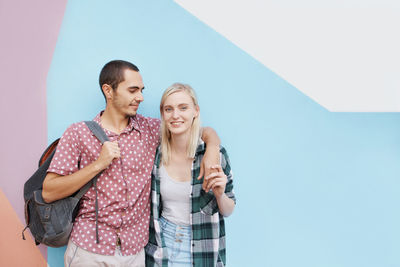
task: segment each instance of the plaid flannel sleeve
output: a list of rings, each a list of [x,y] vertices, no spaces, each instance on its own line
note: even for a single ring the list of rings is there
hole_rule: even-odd
[[[234,193],[233,180],[233,173],[232,171],[230,162],[229,157],[225,148],[223,147],[222,146],[220,150],[221,156],[221,166],[224,172],[227,177],[227,182],[225,190],[225,194],[230,198],[234,200],[235,204],[236,202],[236,198]]]

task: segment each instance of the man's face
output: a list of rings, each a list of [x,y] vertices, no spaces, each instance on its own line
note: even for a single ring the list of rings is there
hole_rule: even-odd
[[[112,105],[117,111],[122,113],[126,116],[132,116],[136,115],[138,108],[140,103],[144,100],[142,92],[144,88],[143,82],[140,73],[132,70],[127,69],[124,73],[124,81],[118,84],[118,86],[115,90],[112,90]]]

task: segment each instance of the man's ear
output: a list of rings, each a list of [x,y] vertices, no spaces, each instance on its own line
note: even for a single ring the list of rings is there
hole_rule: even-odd
[[[107,84],[103,84],[102,86],[102,90],[107,100],[112,99],[113,95],[113,90],[111,86]]]

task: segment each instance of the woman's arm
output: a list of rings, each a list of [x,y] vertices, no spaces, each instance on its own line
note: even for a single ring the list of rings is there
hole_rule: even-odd
[[[218,207],[221,214],[226,217],[232,214],[233,210],[234,210],[235,204],[234,200],[228,197],[225,193],[226,185],[228,181],[227,177],[223,171],[221,165],[216,165],[211,167],[217,171],[207,176],[204,180],[207,182],[207,186],[205,190],[207,193],[211,188],[217,201]]]

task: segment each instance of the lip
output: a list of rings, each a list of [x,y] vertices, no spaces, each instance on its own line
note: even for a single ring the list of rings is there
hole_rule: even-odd
[[[182,121],[172,121],[174,122],[170,122],[170,125],[173,127],[181,127],[179,126],[183,125],[184,122]]]

